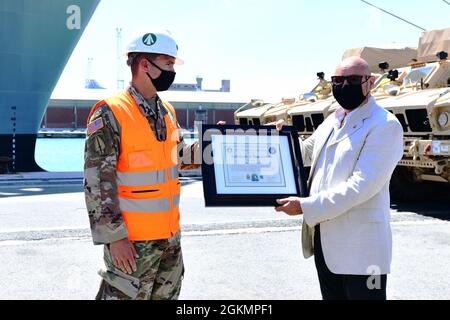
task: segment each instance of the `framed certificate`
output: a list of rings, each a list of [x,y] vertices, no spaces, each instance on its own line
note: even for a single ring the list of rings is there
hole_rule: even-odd
[[[297,132],[291,127],[283,127],[282,131],[277,131],[275,127],[269,126],[257,126],[203,125],[201,139],[203,158],[202,170],[205,205],[209,207],[225,206],[246,207],[277,206],[276,200],[291,196],[306,196],[306,175],[304,170]]]

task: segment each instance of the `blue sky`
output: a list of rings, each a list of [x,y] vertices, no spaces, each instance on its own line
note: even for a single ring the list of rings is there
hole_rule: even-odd
[[[316,84],[316,72],[323,71],[330,77],[346,48],[366,46],[407,46],[416,47],[421,34],[420,30],[366,5],[358,0],[342,0],[338,1],[322,0],[161,0],[102,0],[66,67],[56,90],[69,90],[83,86],[86,75],[88,57],[93,58],[92,76],[106,87],[115,88],[117,70],[116,27],[123,28],[123,50],[134,32],[147,26],[162,27],[171,31],[179,45],[179,55],[185,60],[185,64],[177,67],[177,82],[194,83],[196,76],[204,77],[204,87],[213,89],[220,88],[222,79],[230,79],[232,92],[250,98],[276,99],[289,96],[293,97],[311,89]],[[450,6],[441,0],[369,0],[374,4],[392,12],[428,30],[450,27]],[[123,59],[123,72],[126,82],[130,80],[129,71]]]

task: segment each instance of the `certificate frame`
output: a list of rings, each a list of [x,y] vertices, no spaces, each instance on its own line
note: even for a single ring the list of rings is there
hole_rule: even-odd
[[[271,207],[278,206],[276,200],[293,196],[303,197],[307,196],[307,177],[303,163],[298,134],[294,127],[290,126],[283,126],[282,131],[277,131],[275,126],[254,126],[232,125],[202,125],[200,141],[203,158],[202,166],[203,186],[204,198],[206,207]],[[225,180],[225,170],[218,169],[223,165],[217,165],[217,153],[213,151],[221,143],[225,146],[226,144],[222,141],[229,141],[230,136],[245,136],[254,138],[257,141],[256,146],[264,145],[258,142],[267,139],[277,139],[283,147],[278,149],[281,151],[279,156],[287,171],[281,169],[284,180],[290,182],[283,185],[289,185],[288,192],[283,192],[279,187],[274,188],[270,186],[265,186],[256,188],[250,185],[246,187],[235,187],[236,190],[245,190],[251,193],[245,193],[229,191],[225,192],[218,192],[218,189],[224,190],[228,188],[233,191],[233,187],[226,187],[216,178]],[[214,159],[212,163],[207,163],[204,156],[210,154]],[[277,188],[280,189],[277,193],[269,193]],[[220,158],[223,159],[225,151],[220,153]]]

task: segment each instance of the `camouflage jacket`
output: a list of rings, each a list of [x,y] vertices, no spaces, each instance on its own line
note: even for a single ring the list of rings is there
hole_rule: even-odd
[[[112,111],[106,103],[97,108],[91,116],[88,122],[88,127],[85,145],[84,160],[84,192],[93,240],[94,244],[108,244],[126,238],[128,234],[120,211],[116,178],[116,166],[120,154],[121,136],[121,128]],[[148,120],[153,132],[155,128],[155,120],[156,112],[164,112],[162,116],[168,112],[163,106],[159,98],[147,101],[131,86],[129,91],[139,106],[142,113]],[[180,136],[178,145],[179,169],[196,168],[200,166],[193,163],[195,156],[199,151],[198,143],[186,145],[180,132]],[[160,108],[156,108],[157,103],[161,104]]]

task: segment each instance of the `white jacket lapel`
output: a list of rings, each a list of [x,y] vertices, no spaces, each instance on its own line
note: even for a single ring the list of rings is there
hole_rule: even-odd
[[[364,120],[371,117],[373,111],[373,107],[375,102],[373,98],[370,96],[368,103],[355,112],[348,122],[344,124],[344,126],[338,135],[334,136],[332,141],[328,142],[327,148],[332,146],[336,144],[349,137],[359,130],[364,124]]]
[[[318,147],[317,148],[315,147],[313,151],[312,163],[311,166],[310,173],[308,181],[308,190],[310,187],[310,183],[311,183],[315,168],[316,165],[321,152],[328,140],[333,130],[333,127],[332,122],[328,122],[326,128],[324,128],[324,132],[318,137],[316,142]]]

